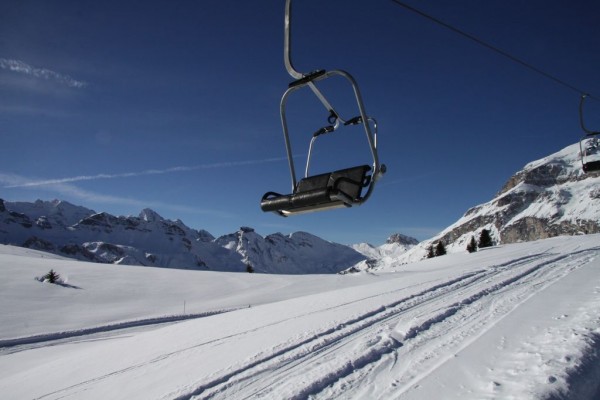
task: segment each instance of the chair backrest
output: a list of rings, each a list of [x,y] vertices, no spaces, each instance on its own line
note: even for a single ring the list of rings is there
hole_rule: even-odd
[[[370,178],[367,174],[372,168],[367,165],[360,165],[362,166],[353,167],[322,174],[316,175],[301,179],[297,185],[294,194],[306,193],[312,191],[319,190],[340,191],[347,197],[354,201],[360,199],[361,191],[364,186],[368,185]]]

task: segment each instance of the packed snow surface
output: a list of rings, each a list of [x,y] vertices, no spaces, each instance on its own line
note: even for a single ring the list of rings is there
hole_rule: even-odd
[[[536,399],[552,398],[595,399],[600,396],[600,235],[586,235],[493,247],[471,254],[452,254],[402,266],[391,260],[378,272],[337,275],[273,275],[179,270],[84,263],[16,247],[0,246],[0,299],[0,394],[7,399],[230,399],[260,398],[277,399]],[[39,278],[52,269],[61,275],[61,285],[40,282]]]

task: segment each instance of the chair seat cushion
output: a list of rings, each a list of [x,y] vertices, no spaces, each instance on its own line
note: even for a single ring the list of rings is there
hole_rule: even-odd
[[[303,212],[320,210],[328,208],[344,206],[350,207],[356,201],[360,199],[361,189],[369,183],[369,177],[366,173],[371,169],[367,164],[362,166],[350,168],[304,178],[298,182],[296,189],[293,194],[283,195],[273,192],[266,193],[261,202],[261,210],[266,211],[273,211],[282,214],[292,214],[296,210]]]

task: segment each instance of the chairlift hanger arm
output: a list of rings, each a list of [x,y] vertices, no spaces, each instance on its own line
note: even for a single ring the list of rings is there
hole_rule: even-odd
[[[292,34],[291,29],[291,21],[292,15],[291,0],[286,0],[285,10],[284,25],[284,61],[286,69],[291,76],[295,79],[300,79],[304,77],[304,75],[295,69],[292,63],[291,58],[291,38]]]
[[[583,111],[583,106],[586,98],[591,96],[588,95],[590,94],[582,94],[580,100],[579,106],[579,110],[580,124],[582,129],[586,134],[587,135],[596,135],[600,134],[600,131],[594,131],[587,129],[584,122]]]
[[[306,84],[313,92],[321,102],[328,112],[339,115],[320,90],[315,85],[314,80],[325,73],[325,71],[321,70],[314,71],[310,73],[303,73],[296,70],[292,63],[291,54],[292,50],[291,43],[292,32],[291,28],[292,10],[292,0],[286,0],[284,24],[284,62],[286,69],[289,74],[295,81],[290,84],[290,86]]]

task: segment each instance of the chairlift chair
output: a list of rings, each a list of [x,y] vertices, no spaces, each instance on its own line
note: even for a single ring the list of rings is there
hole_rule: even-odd
[[[371,196],[376,182],[386,171],[385,165],[379,163],[377,148],[377,124],[374,118],[367,116],[361,94],[356,81],[349,73],[341,70],[319,70],[305,74],[297,71],[291,63],[291,0],[286,0],[284,32],[284,62],[287,71],[294,80],[283,95],[280,104],[280,112],[291,178],[292,190],[291,194],[282,194],[270,191],[264,194],[261,200],[261,209],[265,212],[274,212],[282,216],[326,210],[363,204]],[[366,165],[355,166],[317,175],[310,175],[309,170],[313,147],[318,137],[334,132],[350,125],[363,125],[365,133],[373,160],[372,166]],[[314,133],[310,141],[304,176],[301,180],[297,179],[289,135],[289,130],[286,115],[286,107],[289,96],[294,92],[304,88],[309,88],[329,113],[328,124]],[[346,119],[339,114],[316,85],[316,83],[334,76],[339,76],[346,79],[352,87],[359,112],[358,116]]]
[[[583,105],[585,100],[588,96],[587,94],[583,94],[580,99],[579,109],[580,123],[581,127],[585,133],[585,134],[580,141],[580,151],[583,171],[587,173],[596,171],[600,171],[600,131],[593,131],[585,127],[583,115]]]

